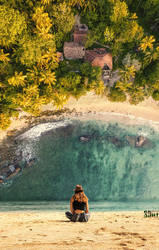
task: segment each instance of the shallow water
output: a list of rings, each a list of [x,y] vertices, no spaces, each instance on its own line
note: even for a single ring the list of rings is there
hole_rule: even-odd
[[[152,201],[156,202],[154,206],[158,206],[159,194],[158,190],[159,186],[159,169],[158,165],[159,159],[159,133],[152,128],[147,126],[135,125],[128,126],[123,124],[106,122],[90,121],[85,122],[79,121],[73,121],[69,124],[41,133],[40,137],[34,136],[19,140],[16,149],[17,153],[22,151],[23,159],[30,157],[36,157],[38,161],[30,168],[24,169],[22,175],[14,179],[12,185],[4,186],[0,188],[0,200],[5,201],[50,200],[62,201],[69,199],[73,192],[73,188],[77,184],[83,185],[85,191],[90,201],[99,201],[104,200],[109,201],[124,202],[120,206],[124,210],[129,208],[129,202],[135,207],[137,203],[143,201],[151,205]],[[127,135],[131,136],[144,135],[152,142],[147,148],[137,148],[128,144],[125,139]],[[92,136],[89,142],[80,142],[79,137],[82,135]],[[119,143],[112,143],[109,138],[118,138]],[[110,205],[111,209],[117,205]]]
[[[17,202],[11,201],[13,202],[0,202],[0,212],[12,212],[16,211],[20,212],[31,211],[43,211],[50,212],[54,211],[58,212],[63,211],[63,212],[68,211],[70,210],[69,205],[69,201],[31,201],[29,202],[25,201]],[[141,201],[135,202],[128,202],[130,201],[124,202],[99,201],[97,202],[89,202],[89,204],[90,212],[94,212],[99,211],[97,212],[112,211],[143,211],[147,210],[154,211],[158,209],[159,207],[159,201],[149,201],[139,202]]]

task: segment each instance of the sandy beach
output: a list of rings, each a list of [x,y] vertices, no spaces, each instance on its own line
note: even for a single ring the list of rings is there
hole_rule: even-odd
[[[155,102],[152,98],[150,98],[141,103],[137,105],[131,105],[127,102],[121,103],[116,103],[110,102],[104,97],[97,96],[93,92],[89,92],[87,95],[82,97],[78,100],[74,99],[75,98],[70,98],[68,102],[64,107],[64,111],[57,113],[54,108],[52,104],[44,105],[41,109],[41,113],[40,117],[34,117],[27,113],[21,112],[18,118],[12,118],[12,122],[10,127],[6,131],[0,130],[0,142],[8,136],[13,135],[19,131],[23,131],[35,124],[52,120],[62,119],[66,118],[73,119],[94,119],[107,121],[112,120],[117,120],[130,123],[146,122],[148,123],[153,122],[159,125],[159,102]]]
[[[71,222],[66,218],[63,212],[36,212],[26,211],[24,212],[1,212],[0,215],[1,219],[0,234],[1,235],[0,246],[0,250],[20,250],[27,249],[37,250],[35,249],[44,250],[78,250],[76,249],[85,250],[116,250],[120,249],[131,250],[159,250],[159,230],[158,228],[159,218],[155,217],[145,218],[143,211],[135,212],[92,212],[90,219],[87,223]]]

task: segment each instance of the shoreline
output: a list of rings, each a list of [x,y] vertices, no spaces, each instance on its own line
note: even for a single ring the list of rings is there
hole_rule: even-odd
[[[69,200],[65,201],[50,201],[40,200],[34,201],[30,200],[18,201],[10,200],[12,201],[0,201],[0,214],[3,213],[25,213],[29,212],[42,213],[50,213],[54,212],[65,213],[65,211],[69,211],[70,207],[70,202]],[[152,212],[158,211],[157,208],[159,205],[159,200],[135,200],[131,201],[131,200],[123,202],[119,201],[106,201],[100,200],[102,201],[89,201],[89,209],[90,213],[129,213],[142,212],[144,217],[144,211],[154,211]],[[159,215],[158,213],[158,217],[159,219]]]
[[[43,249],[48,250],[72,250],[82,249],[93,250],[104,250],[102,249],[111,250],[128,249],[134,250],[138,249],[145,250],[153,249],[155,250],[159,249],[159,242],[158,219],[157,217],[145,218],[143,212],[124,212],[92,212],[89,220],[87,223],[71,222],[66,218],[64,212],[37,212],[28,211],[20,213],[16,212],[1,213],[1,241],[0,245],[2,250],[28,249],[41,250]]]
[[[137,105],[131,105],[127,102],[121,103],[117,103],[109,102],[106,98],[97,96],[93,92],[89,92],[86,96],[83,96],[77,100],[71,98],[61,111],[56,111],[52,104],[45,105],[41,107],[41,113],[39,117],[35,117],[25,112],[21,112],[18,118],[11,118],[12,122],[10,127],[6,130],[0,130],[0,145],[4,141],[8,139],[18,135],[26,131],[30,128],[41,123],[49,122],[58,121],[66,119],[96,120],[100,120],[108,122],[113,121],[124,123],[132,125],[140,124],[153,126],[159,129],[159,102],[156,102],[150,98],[141,103]]]
[[[32,250],[75,250],[79,249],[96,250],[123,250],[140,250],[159,249],[159,232],[158,227],[159,217],[144,218],[144,211],[105,211],[101,212],[97,211],[90,211],[91,215],[90,220],[86,223],[78,223],[69,222],[65,216],[64,211],[27,211],[18,211],[0,212],[1,218],[1,227],[0,231],[1,235],[0,249],[5,250],[23,250],[27,249]],[[11,149],[14,144],[15,137],[27,131],[34,126],[43,123],[61,121],[65,119],[71,119],[113,121],[119,122],[130,125],[145,124],[152,126],[157,130],[159,127],[159,108],[158,103],[154,103],[151,99],[136,106],[125,103],[112,103],[89,92],[89,94],[81,98],[77,101],[72,98],[65,107],[64,112],[55,111],[51,104],[42,107],[42,115],[37,118],[22,112],[17,120],[14,117],[11,127],[5,131],[0,131],[1,156],[5,152],[5,157],[9,157]]]
[[[81,112],[77,112],[76,110],[72,110],[66,109],[66,112],[62,111],[57,115],[55,111],[47,111],[50,114],[46,116],[46,110],[39,118],[29,116],[22,119],[24,120],[20,123],[21,120],[17,119],[20,125],[16,127],[16,129],[12,126],[1,134],[0,135],[0,150],[1,154],[0,155],[2,163],[5,159],[12,160],[14,158],[15,152],[14,152],[17,141],[26,138],[37,138],[44,132],[55,129],[58,127],[64,127],[70,124],[76,120],[84,121],[88,121],[107,122],[118,123],[122,125],[133,126],[147,126],[153,128],[157,132],[159,132],[159,121],[155,121],[146,119],[141,117],[136,117],[133,115],[129,115],[121,113],[111,112],[99,112],[95,111]],[[16,120],[13,124],[16,125]]]
[[[26,132],[33,127],[45,123],[62,122],[74,120],[83,120],[81,121],[93,120],[107,122],[116,122],[128,125],[145,125],[149,126],[158,131],[159,131],[159,102],[156,102],[151,98],[137,105],[131,105],[127,102],[121,103],[117,103],[109,102],[106,98],[95,95],[92,91],[86,94],[88,95],[83,96],[77,100],[71,98],[65,106],[63,110],[59,111],[55,110],[52,104],[45,105],[41,107],[41,112],[40,116],[36,117],[24,112],[20,113],[18,118],[12,118],[12,122],[10,127],[6,131],[0,130],[0,153],[2,164],[4,156],[9,159],[13,157],[15,145],[15,139],[22,134]]]

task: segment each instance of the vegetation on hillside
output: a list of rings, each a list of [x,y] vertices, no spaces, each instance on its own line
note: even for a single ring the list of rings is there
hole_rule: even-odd
[[[106,95],[107,98],[112,101],[125,101],[128,97],[131,104],[135,104],[151,96],[155,100],[159,100],[159,40],[158,36],[159,30],[159,0],[147,0],[143,1],[133,0],[53,0],[28,0],[24,1],[16,0],[0,0],[0,128],[4,129],[8,127],[12,116],[17,116],[19,111],[22,110],[29,112],[35,115],[39,115],[41,105],[51,102],[59,109],[66,103],[70,96],[77,98],[87,93],[87,91],[93,90],[98,94]],[[114,70],[118,69],[121,79],[114,84],[113,88],[106,89],[101,80],[101,69],[97,67],[92,67],[89,63],[85,63],[81,60],[60,62],[57,51],[63,51],[63,47],[64,41],[69,41],[74,24],[74,15],[80,14],[82,23],[86,23],[89,29],[89,33],[86,47],[91,48],[99,46],[108,46],[113,56]]]

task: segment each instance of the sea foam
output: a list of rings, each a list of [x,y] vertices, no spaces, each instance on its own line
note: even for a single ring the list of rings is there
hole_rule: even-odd
[[[39,138],[42,134],[44,132],[50,131],[50,130],[69,125],[72,122],[64,120],[66,121],[60,121],[44,123],[39,124],[34,126],[24,133],[18,136],[16,139],[20,140],[27,139],[35,139]]]

